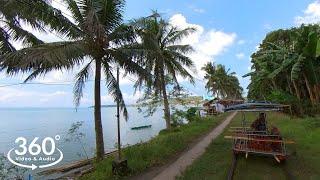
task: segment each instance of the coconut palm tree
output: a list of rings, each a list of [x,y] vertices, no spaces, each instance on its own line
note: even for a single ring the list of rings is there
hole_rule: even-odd
[[[128,73],[140,74],[142,78],[146,81],[150,76],[143,68],[133,61],[134,49],[128,49],[131,43],[135,41],[135,36],[131,27],[123,24],[122,14],[125,3],[123,0],[97,0],[93,1],[79,0],[66,0],[65,2],[72,15],[72,21],[65,17],[66,27],[61,33],[68,35],[69,40],[65,41],[46,43],[25,48],[13,52],[7,53],[1,57],[0,67],[9,74],[24,73],[29,73],[28,78],[24,81],[28,81],[54,70],[65,70],[74,68],[78,66],[82,66],[82,68],[77,74],[75,78],[76,82],[74,88],[74,101],[76,106],[79,106],[80,100],[83,95],[82,91],[86,82],[90,76],[92,68],[94,71],[94,116],[96,139],[96,153],[98,161],[103,159],[104,155],[104,144],[101,117],[101,74],[104,73],[108,91],[112,95],[114,99],[119,101],[121,109],[125,117],[127,117],[127,112],[121,91],[113,74],[113,67],[116,65],[123,69]]]
[[[218,97],[225,98],[237,99],[241,99],[242,97],[242,93],[243,89],[240,85],[238,78],[235,76],[235,72],[233,72],[229,73],[230,69],[226,70],[224,65],[218,64],[216,67],[212,62],[208,62],[202,69],[206,72],[204,79],[208,80],[205,86],[208,92],[210,92],[214,95]]]
[[[141,88],[142,84],[146,87],[148,95],[152,94],[156,96],[160,95],[163,99],[164,110],[164,114],[166,122],[166,128],[169,129],[171,121],[170,113],[168,91],[167,93],[168,84],[173,84],[179,90],[179,83],[177,79],[178,75],[188,79],[193,83],[193,77],[187,70],[194,67],[192,60],[185,55],[193,50],[190,45],[183,45],[179,44],[181,40],[196,30],[193,28],[180,29],[170,24],[165,20],[164,21],[156,11],[150,17],[134,20],[132,23],[136,30],[142,42],[136,45],[136,49],[143,49],[144,58],[141,61],[143,65],[153,76],[153,80],[151,84],[146,83],[143,79],[139,78],[135,86]]]

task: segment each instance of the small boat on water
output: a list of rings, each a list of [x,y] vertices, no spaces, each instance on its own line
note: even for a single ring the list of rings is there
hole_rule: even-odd
[[[144,126],[140,126],[132,127],[131,130],[137,130],[142,129],[149,128],[153,125],[142,125]]]

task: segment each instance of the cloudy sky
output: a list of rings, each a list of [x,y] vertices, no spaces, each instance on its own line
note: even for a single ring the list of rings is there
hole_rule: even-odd
[[[281,28],[288,28],[299,25],[302,23],[316,23],[320,21],[320,1],[300,0],[208,0],[195,1],[197,0],[139,0],[138,4],[136,0],[127,0],[125,11],[125,20],[150,15],[151,10],[157,10],[173,24],[182,28],[187,27],[195,27],[198,31],[181,42],[191,44],[196,51],[189,55],[195,63],[197,70],[196,79],[196,85],[192,86],[182,79],[180,80],[185,87],[193,94],[202,96],[207,93],[204,88],[203,73],[200,68],[206,63],[211,61],[217,63],[223,64],[228,68],[236,72],[242,86],[245,90],[250,80],[240,77],[250,71],[250,55],[255,51],[260,43],[268,32]],[[72,92],[74,76],[77,68],[73,70],[49,73],[46,77],[41,77],[32,82],[59,83],[56,85],[45,85],[33,84],[13,86],[4,86],[2,85],[13,84],[21,82],[26,75],[22,74],[14,77],[9,77],[0,72],[0,107],[73,107],[73,97]],[[133,94],[132,84],[131,80],[135,77],[122,78],[121,86],[125,99],[128,104],[134,103],[141,95],[141,91]],[[93,104],[93,86],[92,82],[88,82],[85,90],[84,97],[81,102],[81,106],[86,107]],[[62,41],[62,38],[53,33],[43,34],[35,32],[37,36],[47,42]],[[102,104],[113,104],[112,99],[108,94],[106,88],[102,87]],[[68,14],[62,0],[52,0],[53,5]],[[20,43],[15,43],[16,47],[21,47]],[[29,27],[25,27],[30,31],[32,31]]]

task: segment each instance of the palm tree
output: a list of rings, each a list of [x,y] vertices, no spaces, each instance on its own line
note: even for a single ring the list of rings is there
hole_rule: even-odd
[[[152,93],[157,96],[159,95],[163,98],[165,121],[166,119],[166,128],[170,130],[171,120],[167,89],[167,85],[173,83],[176,88],[179,89],[179,83],[176,76],[180,75],[184,78],[188,78],[193,83],[193,78],[187,69],[194,67],[192,60],[185,55],[193,50],[190,45],[183,45],[179,44],[182,38],[183,38],[196,30],[193,28],[186,28],[181,30],[176,27],[169,24],[166,20],[162,19],[158,13],[154,12],[151,16],[133,21],[132,23],[141,39],[141,43],[136,45],[136,49],[143,49],[144,58],[141,61],[144,67],[153,74],[153,80],[151,84],[145,82],[143,79],[139,78],[135,86],[140,87],[145,84],[147,90],[146,94],[150,95]]]
[[[241,99],[242,97],[242,93],[243,89],[240,85],[238,78],[235,76],[235,72],[233,72],[229,73],[230,69],[226,70],[224,65],[219,64],[216,66],[211,62],[209,62],[203,67],[202,68],[206,73],[204,78],[208,81],[207,82],[205,86],[208,92],[212,92],[212,94],[218,97],[225,98],[237,99]]]
[[[205,76],[204,77],[207,81],[205,88],[206,88],[208,92],[210,92],[214,95],[218,96],[220,94],[218,90],[218,85],[217,80],[218,82],[216,75],[215,77],[216,69],[216,68],[213,63],[209,62],[203,68],[202,66],[202,70],[206,72]]]
[[[100,87],[102,70],[105,75],[105,79],[109,93],[118,101],[125,117],[127,117],[127,112],[124,100],[116,80],[113,74],[113,66],[118,65],[128,73],[140,74],[145,81],[151,76],[141,67],[131,59],[134,55],[133,49],[129,49],[130,43],[135,42],[135,36],[131,27],[123,24],[122,14],[125,3],[123,0],[98,0],[94,1],[78,0],[67,0],[66,4],[72,15],[74,23],[66,18],[65,31],[58,31],[67,35],[70,40],[58,42],[46,43],[29,47],[13,52],[7,53],[1,57],[0,67],[9,74],[24,73],[31,73],[25,81],[32,80],[38,76],[45,74],[53,70],[62,70],[71,69],[80,65],[84,67],[78,73],[75,78],[76,81],[74,89],[74,102],[77,108],[80,104],[80,100],[83,95],[82,91],[91,73],[91,69],[94,68],[94,116],[96,139],[96,153],[98,161],[103,159],[104,155],[104,144],[101,117],[101,91]]]

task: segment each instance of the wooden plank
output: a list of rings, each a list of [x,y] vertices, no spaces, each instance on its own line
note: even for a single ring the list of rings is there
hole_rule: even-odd
[[[264,139],[250,138],[246,137],[232,136],[224,136],[225,139],[234,139],[249,140],[254,141],[269,142],[275,142],[282,143],[282,142],[286,144],[294,144],[295,142],[291,140],[278,140]]]
[[[49,175],[55,173],[64,173],[69,171],[75,169],[91,164],[94,160],[94,158],[90,158],[90,159],[81,160],[77,161],[67,164],[54,168],[49,169],[42,171],[36,174],[41,175]],[[118,151],[116,150],[111,152],[105,153],[105,157],[107,157],[111,155],[113,155]]]
[[[250,129],[250,127],[229,127],[232,129],[241,129],[245,128],[246,129]]]
[[[227,131],[232,132],[237,132],[241,133],[242,132],[247,134],[248,133],[252,133],[256,132],[259,133],[264,132],[268,132],[266,131],[252,131],[254,130],[250,131],[252,130],[248,131],[243,131],[242,129],[234,130],[230,129]]]

